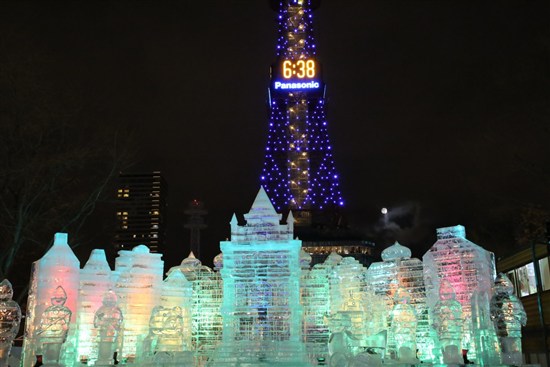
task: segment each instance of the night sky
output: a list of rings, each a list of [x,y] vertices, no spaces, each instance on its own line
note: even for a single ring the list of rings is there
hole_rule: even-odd
[[[463,224],[478,244],[502,254],[514,244],[512,227],[518,208],[532,205],[550,210],[550,45],[549,6],[547,1],[495,2],[460,1],[326,0],[314,14],[318,55],[327,85],[329,131],[350,225],[376,240],[381,249],[397,238],[419,257],[435,242],[435,227]],[[183,228],[185,206],[195,197],[204,201],[209,211],[209,228],[203,235],[203,251],[207,257],[218,253],[218,242],[229,236],[228,223],[233,212],[247,212],[258,190],[268,126],[267,92],[270,65],[275,61],[276,14],[264,0],[156,1],[46,2],[0,1],[0,63],[18,63],[40,75],[45,84],[76,90],[81,99],[90,105],[90,117],[99,124],[117,124],[125,131],[135,130],[140,148],[132,171],[163,171],[169,186],[168,266],[180,261],[188,253],[188,234]],[[387,206],[389,219],[384,223],[379,210]],[[110,241],[105,233],[97,248]]]

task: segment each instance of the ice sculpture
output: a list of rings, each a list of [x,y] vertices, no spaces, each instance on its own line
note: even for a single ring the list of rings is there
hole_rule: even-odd
[[[302,269],[301,288],[301,301],[304,312],[302,336],[305,343],[310,362],[314,363],[319,359],[328,359],[327,346],[330,334],[327,321],[330,311],[330,289],[328,281],[328,267],[323,264],[316,264],[310,271],[309,266],[312,257],[308,254],[301,254],[300,259]]]
[[[415,308],[409,303],[411,302],[409,292],[403,288],[399,288],[396,292],[394,299],[394,306],[390,316],[390,329],[396,345],[396,358],[400,363],[415,364],[419,362],[416,358],[416,334],[417,320]]]
[[[21,320],[21,311],[19,306],[16,302],[12,300],[13,294],[13,289],[11,283],[5,278],[0,284],[0,367],[7,367],[13,340],[16,336],[19,329],[19,325]]]
[[[365,349],[369,350],[371,354],[375,354],[382,358],[385,354],[387,338],[389,312],[388,307],[389,302],[386,295],[376,295],[372,289],[372,286],[369,285],[366,289],[364,297],[365,301],[365,306],[368,311],[365,315],[365,327],[367,331],[367,334],[363,343]]]
[[[329,339],[328,348],[330,357],[329,361],[330,366],[333,367],[347,366],[349,362],[358,352],[359,342],[349,330],[351,327],[351,321],[348,314],[343,313],[338,313],[331,318],[330,325],[332,332]]]
[[[293,233],[292,217],[287,219],[287,224],[280,224],[281,216],[276,212],[262,187],[258,193],[249,213],[244,215],[247,224],[239,226],[235,216],[231,222],[231,241],[224,241],[220,243],[224,261],[221,273],[223,280],[223,302],[222,306],[223,324],[223,340],[212,361],[212,366],[224,366],[255,365],[275,363],[294,366],[307,365],[304,345],[301,341],[302,316],[302,307],[300,303],[300,258],[301,241],[292,239]]]
[[[521,345],[521,327],[525,326],[527,319],[525,311],[521,302],[515,295],[513,285],[506,275],[501,273],[496,278],[494,289],[494,294],[491,300],[490,308],[492,317],[500,343],[502,352],[502,360],[503,364],[518,366],[522,365],[523,361]]]
[[[38,337],[39,349],[44,358],[45,365],[52,366],[57,366],[59,362],[62,345],[65,341],[68,333],[72,312],[65,304],[67,300],[67,295],[62,286],[58,286],[55,291],[51,300],[51,305],[45,309],[41,316],[40,323],[36,333]]]
[[[121,357],[123,361],[132,362],[136,357],[136,349],[143,342],[142,338],[149,333],[149,322],[152,310],[160,297],[163,275],[163,262],[160,254],[150,253],[148,248],[143,245],[135,246],[131,251],[123,250],[119,251],[115,263],[115,271],[120,274],[115,284],[114,290],[118,297],[118,302],[124,316],[124,331],[122,335],[122,344]]]
[[[465,228],[460,225],[437,229],[437,241],[423,256],[425,282],[428,306],[432,308],[439,299],[438,293],[440,280],[444,278],[450,282],[456,293],[456,299],[461,303],[464,321],[462,339],[462,348],[468,351],[468,359],[476,360],[475,352],[476,348],[473,344],[471,325],[471,298],[474,291],[482,291],[491,294],[495,275],[494,255],[475,244],[465,238]]]
[[[488,366],[496,366],[501,364],[501,350],[497,336],[495,331],[495,327],[491,318],[490,309],[490,298],[488,293],[484,291],[475,291],[471,298],[472,306],[472,327],[474,343],[476,350],[477,361],[479,365]]]
[[[394,302],[395,292],[399,289],[403,289],[407,291],[410,296],[410,303],[416,313],[417,323],[415,338],[418,350],[417,357],[424,362],[432,361],[433,357],[432,352],[433,344],[429,335],[429,320],[423,273],[423,264],[419,259],[411,258],[411,253],[410,249],[396,242],[384,250],[381,254],[383,261],[374,263],[370,266],[366,273],[366,279],[369,286],[375,293],[378,297],[382,297],[387,300],[387,309],[390,310],[394,307]],[[398,352],[392,332],[387,335],[387,356],[395,359]]]
[[[117,305],[117,297],[113,291],[109,291],[104,294],[101,307],[95,312],[93,324],[94,327],[97,331],[96,344],[97,342],[97,359],[96,366],[113,365],[113,357],[117,347],[117,339],[123,320],[122,310]]]
[[[179,266],[172,267],[168,272],[168,277],[171,277],[173,272],[180,272],[191,285],[192,291],[190,311],[191,323],[191,338],[192,348],[199,354],[199,358],[207,359],[209,354],[217,347],[221,340],[222,320],[220,312],[222,297],[221,279],[219,273],[204,265],[191,252],[187,258],[183,260]]]
[[[37,354],[43,354],[38,351],[40,344],[40,339],[51,332],[44,334],[44,325],[40,320],[45,320],[44,313],[47,308],[52,306],[52,302],[57,303],[62,303],[65,311],[70,311],[70,322],[75,322],[75,313],[78,296],[80,271],[80,262],[67,243],[68,237],[66,233],[56,233],[52,246],[41,259],[33,263],[31,273],[31,278],[25,326],[25,337],[23,349],[22,365],[27,366],[34,364]],[[69,320],[58,320],[58,322],[69,326]],[[45,318],[53,317],[52,321],[56,325],[54,313]],[[64,326],[58,325],[57,327],[65,328]],[[41,330],[43,335],[38,335]],[[59,291],[60,286],[63,292]],[[64,312],[63,316],[68,315]]]
[[[451,283],[447,279],[440,280],[439,300],[435,305],[432,313],[433,327],[436,331],[441,351],[443,358],[443,363],[448,364],[462,364],[463,360],[461,353],[461,344],[463,332],[463,312],[461,304],[456,299],[455,292]]]
[[[113,286],[111,279],[112,273],[107,261],[104,250],[94,249],[84,267],[80,272],[80,287],[77,305],[76,325],[77,329],[76,335],[77,343],[76,359],[81,362],[85,363],[96,358],[97,354],[95,349],[96,341],[96,335],[93,328],[95,314],[98,309],[104,305],[104,296]]]

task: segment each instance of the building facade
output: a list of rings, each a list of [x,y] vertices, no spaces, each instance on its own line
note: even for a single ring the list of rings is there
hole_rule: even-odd
[[[151,172],[149,173],[121,173],[118,180],[116,196],[116,212],[117,224],[114,242],[114,250],[129,250],[138,245],[145,245],[153,252],[161,252],[164,247],[167,216],[167,184],[160,172]]]

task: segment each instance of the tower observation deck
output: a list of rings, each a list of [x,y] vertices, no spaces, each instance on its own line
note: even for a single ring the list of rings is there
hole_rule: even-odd
[[[312,11],[318,6],[320,1],[306,0],[281,0],[271,2],[271,7],[278,12],[278,37],[276,49],[276,60],[271,69],[271,81],[269,89],[269,107],[270,111],[268,140],[265,153],[265,159],[260,181],[277,211],[282,212],[292,210],[295,217],[297,226],[308,226],[315,223],[317,217],[328,218],[327,213],[337,210],[344,205],[339,185],[339,177],[336,171],[330,142],[325,114],[326,107],[325,90],[320,63],[317,58],[313,27]]]

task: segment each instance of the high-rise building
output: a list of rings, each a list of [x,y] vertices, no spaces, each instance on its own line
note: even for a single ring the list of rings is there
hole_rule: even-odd
[[[285,214],[291,211],[295,219],[295,233],[304,243],[304,250],[312,254],[313,264],[321,262],[333,251],[343,256],[353,256],[366,266],[372,261],[371,251],[374,245],[349,229],[342,217],[341,209],[344,205],[330,141],[325,113],[326,109],[325,85],[322,74],[322,66],[317,56],[313,28],[313,10],[320,5],[320,0],[271,0],[271,6],[278,14],[278,38],[276,48],[276,60],[271,69],[271,81],[269,89],[269,128],[263,169],[260,177],[260,181],[276,210]]]
[[[151,252],[162,252],[165,239],[165,235],[167,208],[167,184],[159,171],[149,173],[120,173],[118,183],[116,197],[116,208],[117,226],[114,241],[115,250],[128,250],[140,244],[148,246]]]

